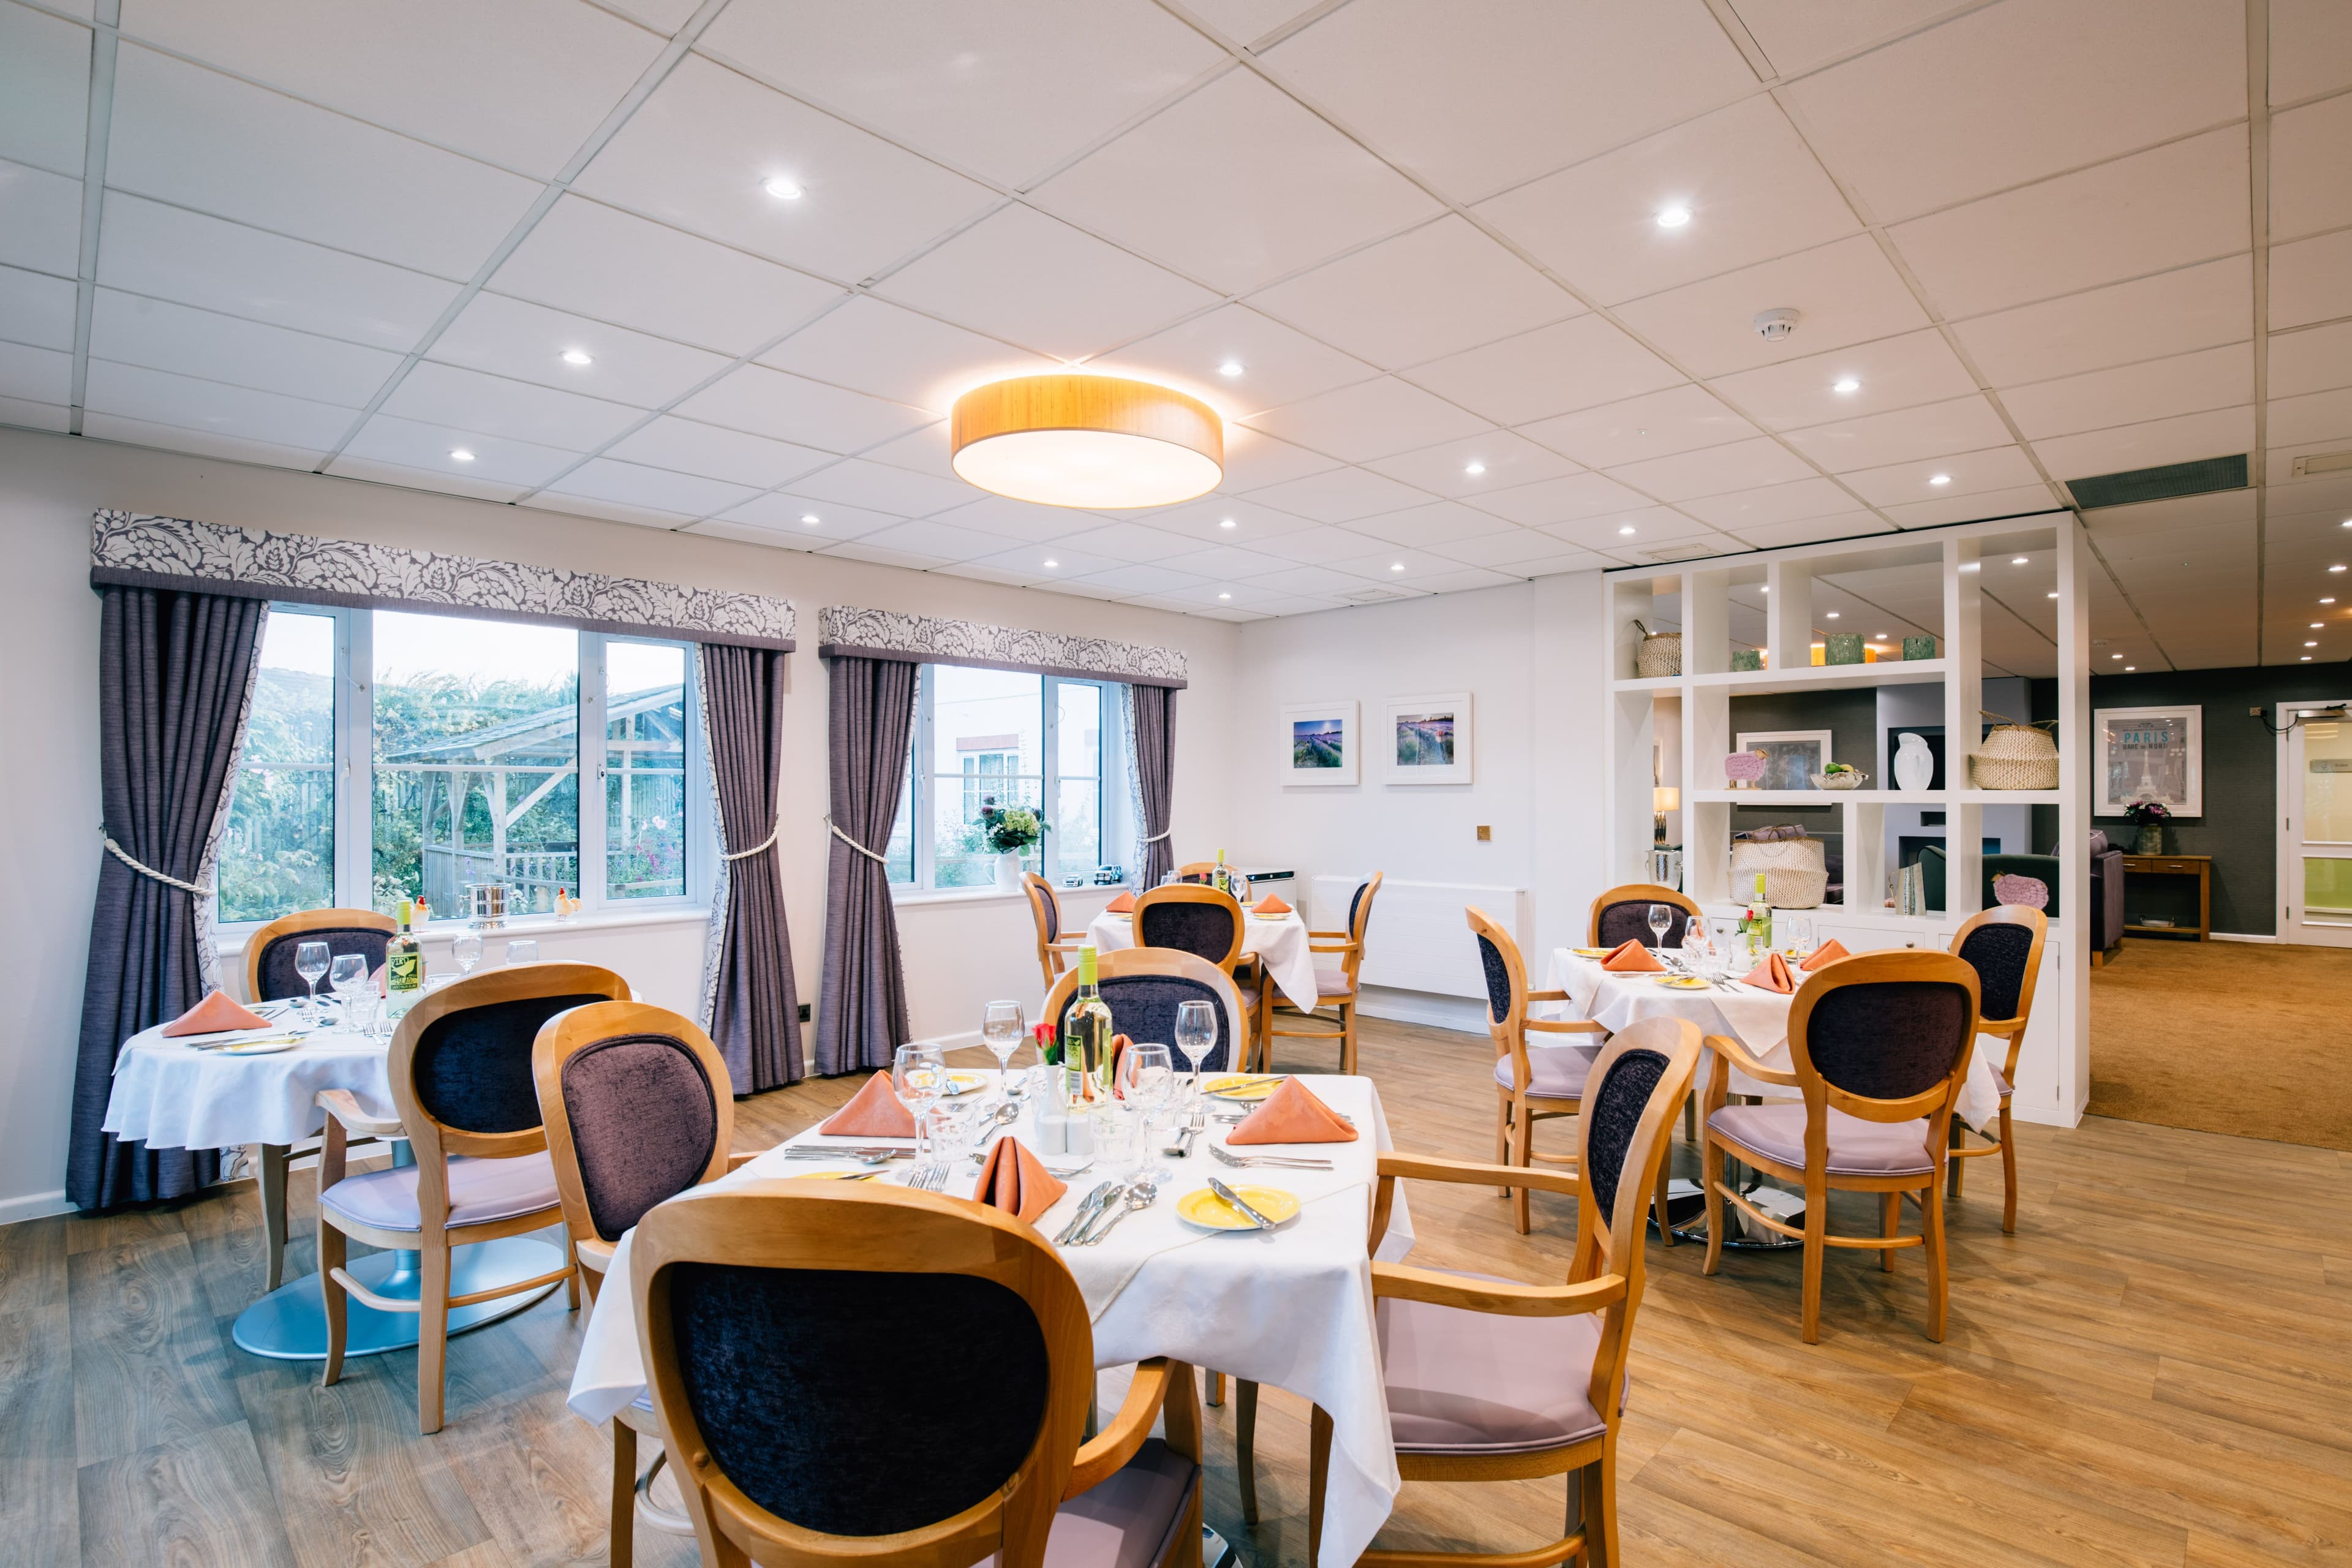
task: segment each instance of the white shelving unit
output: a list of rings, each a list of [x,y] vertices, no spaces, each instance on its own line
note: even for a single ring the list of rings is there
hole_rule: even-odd
[[[2087,755],[2088,551],[2074,515],[2054,514],[1777,550],[1664,569],[1627,567],[1608,574],[1610,721],[1604,742],[1609,873],[1614,882],[1646,880],[1653,834],[1653,769],[1662,712],[1678,725],[1678,776],[1654,781],[1680,788],[1685,891],[1703,905],[1727,913],[1740,892],[1728,884],[1733,806],[1836,807],[1841,813],[1847,904],[1808,912],[1850,949],[1940,946],[1980,906],[1983,809],[1988,805],[2050,805],[2059,807],[2063,883],[2021,1071],[2015,1110],[2023,1119],[2073,1126],[2088,1100],[2088,953],[2074,937],[2088,907],[2089,767]],[[1951,787],[1918,793],[1875,787],[1843,792],[1733,789],[1722,768],[1733,743],[1731,697],[1939,683]],[[2062,785],[2058,790],[2004,792],[1969,787],[1966,754],[1979,731],[1982,675],[1980,563],[2019,551],[2055,552]],[[1895,568],[1937,573],[1942,599],[1940,658],[1848,666],[1811,665],[1813,576]],[[1885,908],[1886,810],[1891,805],[1944,811],[1948,855],[1946,911],[1904,918]],[[1731,670],[1731,589],[1760,584],[1768,590],[1764,669]],[[1633,678],[1637,621],[1681,623],[1685,672],[1677,677]]]

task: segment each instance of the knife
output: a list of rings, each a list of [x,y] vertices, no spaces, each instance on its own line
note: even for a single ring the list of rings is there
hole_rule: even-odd
[[[1251,1222],[1255,1228],[1263,1230],[1275,1228],[1275,1223],[1250,1205],[1233,1190],[1213,1175],[1208,1180],[1208,1185],[1213,1192]]]
[[[1069,1223],[1055,1237],[1054,1244],[1058,1247],[1067,1246],[1092,1218],[1109,1195],[1119,1189],[1115,1182],[1104,1182],[1087,1194]]]

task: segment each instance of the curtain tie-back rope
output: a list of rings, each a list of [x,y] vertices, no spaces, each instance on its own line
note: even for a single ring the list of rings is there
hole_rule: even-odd
[[[1147,837],[1141,841],[1146,845],[1161,842],[1170,837],[1172,832],[1172,825],[1170,829],[1164,830],[1160,834]]]
[[[780,837],[782,822],[780,811],[775,825],[768,837],[757,845],[741,851],[730,853],[722,853],[722,858],[730,862],[751,857],[771,848]]]
[[[199,897],[211,897],[215,889],[182,880],[147,866],[129,854],[101,826],[101,838],[104,848],[135,872]]]
[[[827,814],[824,819],[831,834],[857,853],[887,867],[888,858],[884,855],[876,853],[851,837],[835,825]]]

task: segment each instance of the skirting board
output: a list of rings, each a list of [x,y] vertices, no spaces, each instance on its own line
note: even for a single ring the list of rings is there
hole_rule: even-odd
[[[2280,942],[2280,938],[2273,933],[2260,934],[2252,933],[2231,933],[2214,931],[2210,933],[2210,941],[2220,942],[2273,944]]]
[[[1484,1035],[1487,1030],[1486,1005],[1476,1000],[1417,991],[1366,984],[1363,988],[1360,1011],[1367,1016],[1476,1035]]]
[[[62,1188],[55,1191],[0,1200],[0,1227],[49,1216],[77,1212],[76,1206],[68,1201]]]

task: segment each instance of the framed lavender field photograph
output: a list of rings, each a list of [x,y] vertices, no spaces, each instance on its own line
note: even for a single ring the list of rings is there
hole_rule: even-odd
[[[1352,786],[1359,784],[1360,774],[1359,704],[1352,700],[1290,705],[1283,707],[1281,737],[1285,747],[1283,783],[1287,785]]]
[[[1471,693],[1460,692],[1390,699],[1386,701],[1381,736],[1386,761],[1386,783],[1409,785],[1469,784],[1474,778],[1475,732]]]

